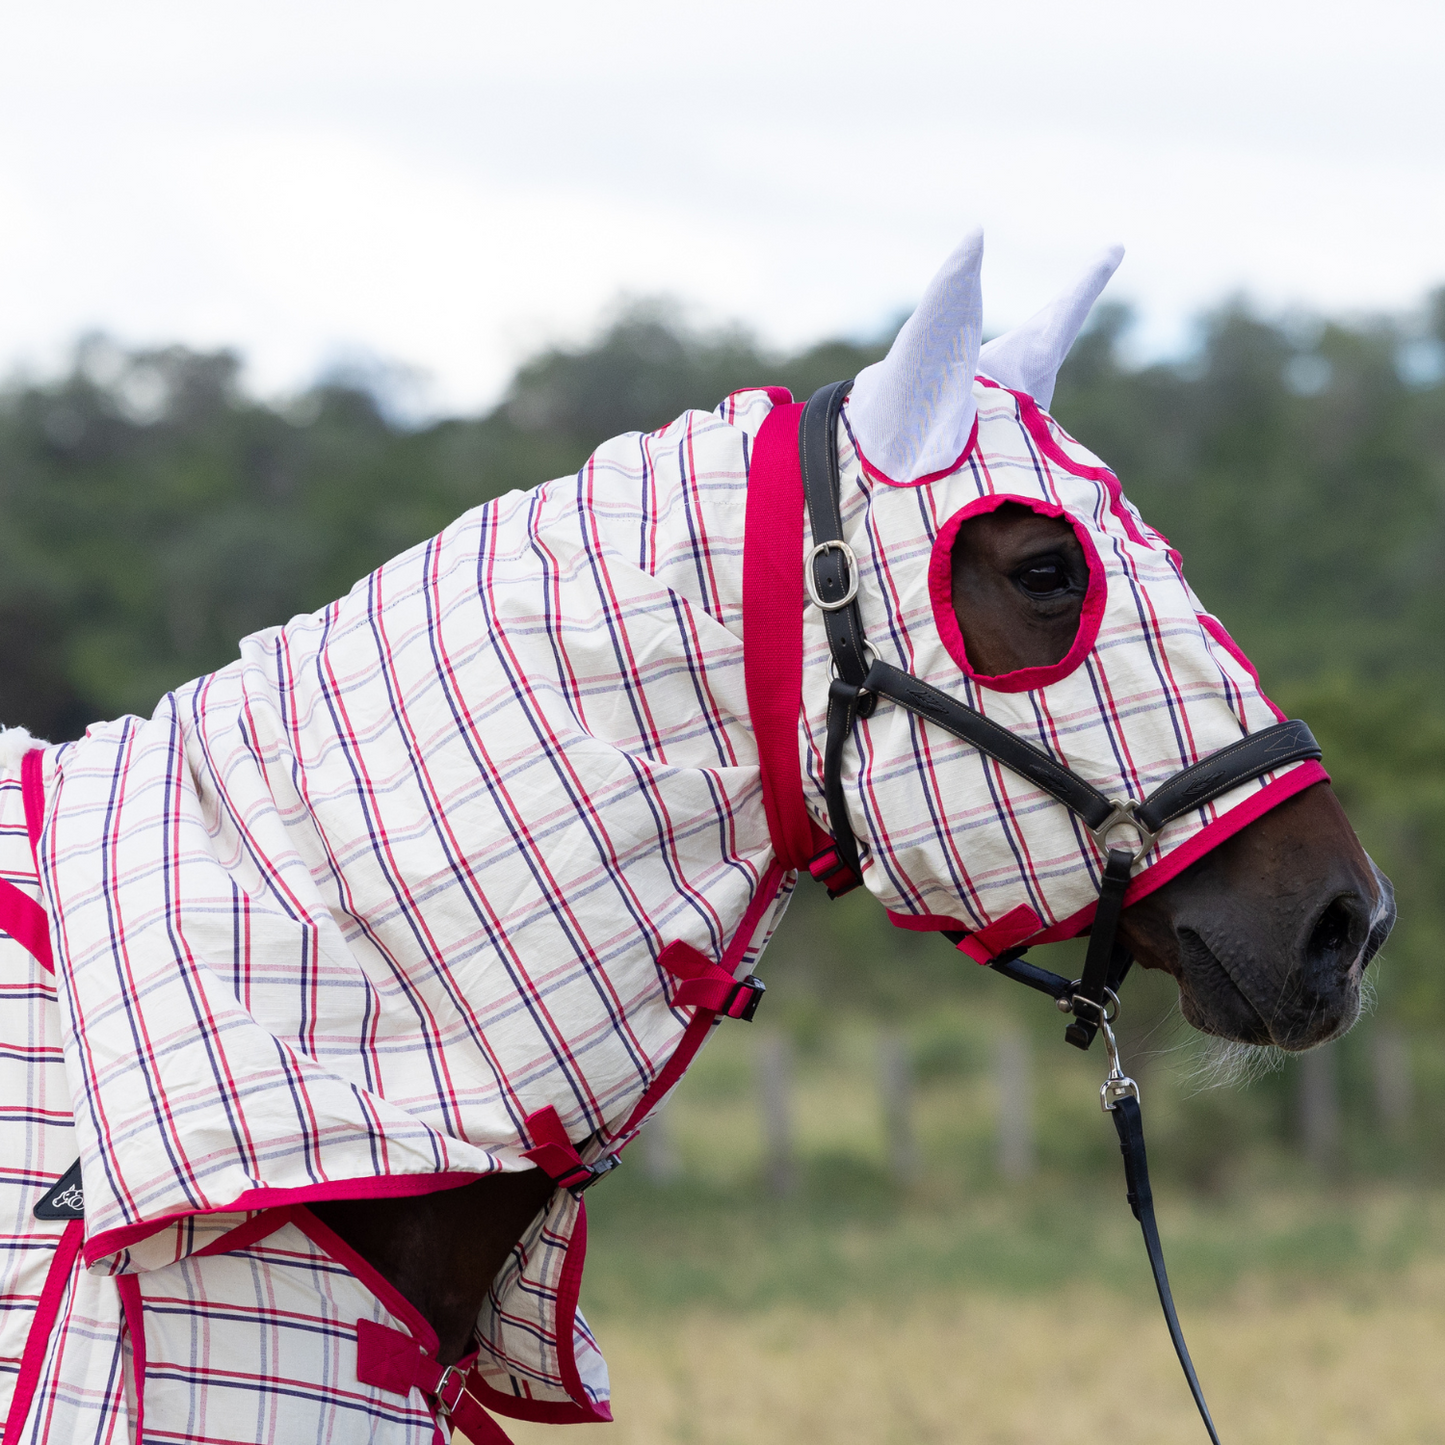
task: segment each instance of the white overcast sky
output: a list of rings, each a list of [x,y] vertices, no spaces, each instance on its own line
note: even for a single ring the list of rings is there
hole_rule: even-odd
[[[1374,4],[1048,0],[802,4],[572,3],[490,5],[483,0],[254,0],[226,5],[177,0],[7,2],[0,12],[0,367],[55,368],[78,333],[102,327],[128,342],[239,346],[255,388],[280,393],[345,357],[385,357],[428,374],[434,408],[474,408],[494,399],[516,361],[543,340],[583,338],[620,294],[669,292],[703,321],[739,318],[776,345],[873,331],[914,300],[936,265],[972,224],[986,227],[985,326],[997,331],[1034,311],[1102,245],[1119,239],[1129,252],[1111,290],[1143,314],[1142,346],[1157,353],[1184,345],[1190,316],[1235,289],[1274,307],[1301,305],[1338,311],[1410,305],[1445,275],[1445,4],[1374,0]]]

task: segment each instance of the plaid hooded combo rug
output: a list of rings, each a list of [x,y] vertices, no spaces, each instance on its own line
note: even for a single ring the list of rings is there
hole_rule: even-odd
[[[575,476],[499,498],[383,567],[326,610],[246,639],[237,662],[166,697],[151,717],[97,725],[79,742],[40,749],[16,732],[0,737],[0,1405],[6,1445],[40,1442],[424,1442],[446,1439],[427,1380],[388,1371],[388,1341],[435,1350],[427,1321],[308,1210],[307,1201],[420,1193],[538,1164],[556,1178],[617,1153],[673,1087],[766,943],[800,869],[826,845],[821,780],[829,659],[821,621],[802,596],[805,537],[795,407],[785,392],[762,388],[601,447]],[[870,641],[893,661],[1054,753],[1111,795],[1133,795],[1277,717],[1243,656],[1187,589],[1176,553],[1138,518],[1110,472],[1041,410],[1038,384],[1007,346],[979,355],[974,326],[956,429],[941,461],[868,455],[866,371],[839,422],[843,506]],[[1086,929],[1098,886],[1099,853],[1066,808],[900,708],[859,720],[844,778],[868,887],[902,927],[963,930],[971,957]],[[480,1316],[465,1390],[494,1414],[561,1423],[609,1419],[607,1368],[576,1305],[587,1236],[584,1204],[562,1187],[515,1247]],[[1090,570],[1075,646],[1057,666],[986,679],[973,672],[949,602],[949,553],[960,524],[1008,499],[1072,523]],[[1137,898],[1276,803],[1325,776],[1309,762],[1247,784],[1166,829],[1130,884]],[[37,1220],[34,1207],[79,1156],[83,1218]],[[978,259],[961,251],[940,276],[955,289]]]

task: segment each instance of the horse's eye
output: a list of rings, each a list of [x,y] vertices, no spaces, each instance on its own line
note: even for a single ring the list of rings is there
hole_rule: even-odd
[[[1046,597],[1067,590],[1071,584],[1068,572],[1062,561],[1051,559],[1027,564],[1015,574],[1015,579],[1025,592],[1037,597]]]

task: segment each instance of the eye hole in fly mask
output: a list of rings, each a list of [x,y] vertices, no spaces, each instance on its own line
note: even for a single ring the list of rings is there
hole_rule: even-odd
[[[987,688],[1009,692],[1036,689],[1063,677],[1077,667],[1095,643],[1104,606],[1106,581],[1094,545],[1086,530],[1052,503],[996,496],[975,501],[947,520],[935,542],[929,570],[934,614],[946,648],[965,673]]]

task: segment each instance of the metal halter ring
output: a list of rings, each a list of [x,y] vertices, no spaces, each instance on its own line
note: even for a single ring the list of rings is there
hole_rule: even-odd
[[[1086,1023],[1111,1024],[1118,1018],[1120,1002],[1114,990],[1105,987],[1105,1002],[1101,1004],[1078,993],[1057,1000],[1057,1005],[1061,1012],[1072,1013]],[[1097,1017],[1091,1019],[1079,1012],[1079,1005],[1090,1011]],[[1076,979],[1071,986],[1076,989],[1082,983],[1082,979]]]
[[[808,552],[804,565],[804,581],[810,600],[822,611],[837,611],[851,603],[857,595],[859,580],[859,572],[856,556],[850,545],[841,540],[833,539],[818,543]],[[841,550],[847,563],[849,571],[849,588],[841,599],[831,602],[825,601],[817,592],[813,568],[818,557],[830,550]]]
[[[1132,850],[1131,866],[1147,855],[1154,845],[1159,834],[1148,830],[1138,819],[1136,815],[1139,804],[1133,799],[1112,800],[1112,811],[1098,827],[1089,830],[1102,851],[1107,855],[1114,846],[1109,840],[1110,834],[1122,827],[1129,827],[1139,838],[1138,850]]]

